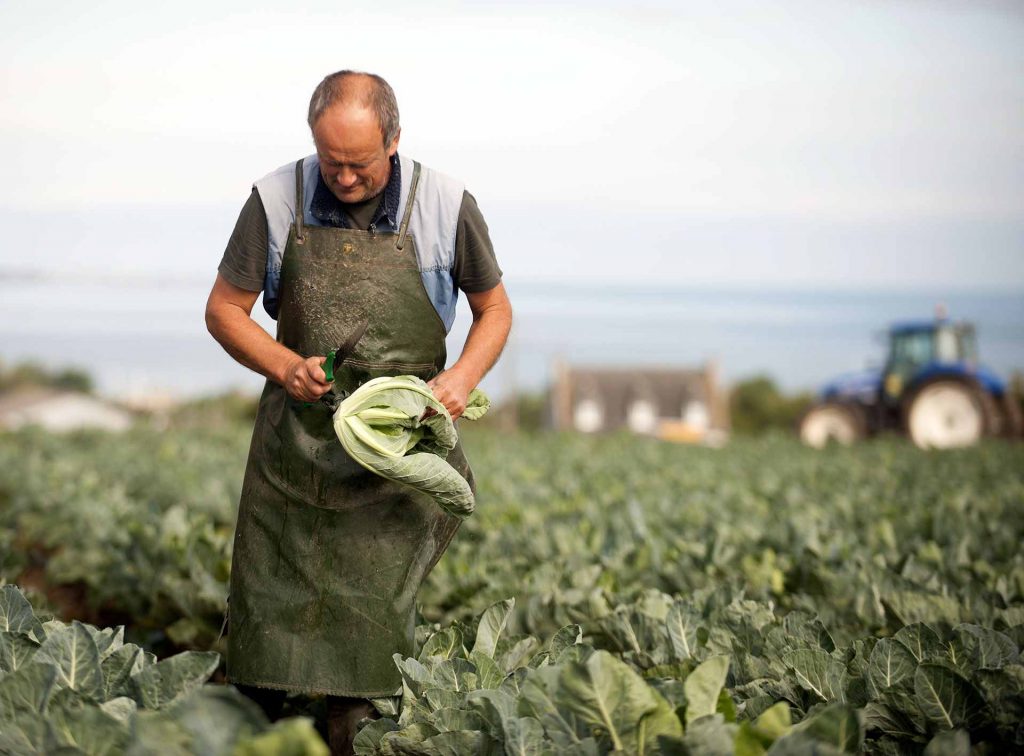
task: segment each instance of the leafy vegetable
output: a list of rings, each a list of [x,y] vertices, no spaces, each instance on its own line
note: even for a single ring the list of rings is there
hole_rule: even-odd
[[[21,648],[18,668],[0,667],[0,753],[58,753],[110,756],[127,753],[200,753],[212,756],[267,756],[285,752],[299,756],[326,756],[328,751],[307,720],[289,719],[271,727],[260,709],[232,687],[203,685],[220,662],[217,654],[186,652],[158,662],[132,644],[123,643],[123,628],[105,631],[83,623],[39,622],[21,591],[13,585],[0,586],[0,603],[9,617],[18,617],[17,630],[0,630],[0,642]],[[42,643],[24,633],[25,629],[42,637]],[[11,644],[11,638],[21,638],[20,644]]]
[[[384,720],[363,738],[363,753],[448,752],[470,743],[480,751],[603,754],[612,744],[610,734],[567,706],[561,684],[565,670],[605,651],[665,702],[636,722],[619,726],[636,733],[637,747],[704,753],[833,753],[858,743],[869,754],[1024,751],[1024,551],[1024,446],[991,442],[969,450],[926,454],[888,438],[821,456],[785,439],[738,440],[718,450],[683,447],[623,435],[511,434],[471,426],[461,430],[487,505],[467,520],[420,590],[416,658],[399,659],[407,695],[375,701]],[[124,637],[83,624],[101,659],[103,715],[61,715],[60,732],[127,721],[154,753],[187,753],[206,717],[185,703],[207,701],[211,685],[201,686],[157,710],[138,706],[135,675],[182,648],[211,649],[221,629],[235,511],[252,426],[234,428],[138,429],[124,435],[84,434],[55,438],[32,430],[0,435],[0,580],[25,580],[32,602],[94,625],[126,624]],[[50,712],[69,707],[80,693],[60,684],[57,662],[35,663],[41,643],[73,626],[44,621],[0,591],[0,705],[16,709],[21,751],[46,740]],[[723,688],[693,707],[686,697],[694,671],[716,656],[729,659]],[[681,739],[662,731],[672,716],[682,729]],[[33,685],[3,689],[9,675]]]
[[[410,486],[430,495],[444,510],[464,518],[473,512],[475,502],[469,483],[444,460],[459,439],[449,412],[435,397],[425,382],[413,375],[373,379],[362,385],[340,404],[334,415],[334,429],[346,452],[362,466],[378,475]],[[477,419],[486,412],[489,402],[483,393],[474,388],[463,416],[470,420]]]
[[[715,713],[719,696],[725,684],[729,663],[728,657],[722,656],[713,656],[702,663],[685,679],[684,689],[687,703],[686,716],[687,725],[701,716],[711,716]]]

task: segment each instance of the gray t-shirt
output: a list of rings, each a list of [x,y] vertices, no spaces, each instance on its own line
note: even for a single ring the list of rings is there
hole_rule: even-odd
[[[268,249],[268,235],[266,214],[258,190],[254,187],[240,213],[218,269],[222,276],[230,283],[240,288],[254,292],[262,291],[266,269]],[[500,282],[502,274],[497,262],[486,224],[474,198],[469,192],[464,192],[457,225],[455,249],[455,260],[452,275],[455,285],[464,292],[472,293],[488,291]],[[343,205],[351,227],[367,231],[381,197],[375,197],[363,202]]]

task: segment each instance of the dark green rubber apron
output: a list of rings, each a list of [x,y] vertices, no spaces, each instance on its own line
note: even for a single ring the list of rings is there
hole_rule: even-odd
[[[391,655],[414,656],[415,599],[420,585],[447,547],[461,523],[425,495],[367,472],[345,453],[333,430],[331,415],[319,401],[312,406],[291,399],[280,385],[268,381],[261,397],[241,495],[230,579],[228,677],[234,683],[308,693],[368,698],[397,695],[402,682]],[[277,340],[302,356],[323,355],[340,344],[365,321],[368,329],[335,376],[335,390],[349,391],[378,376],[412,374],[428,380],[444,368],[446,331],[424,288],[418,266],[414,239],[407,231],[420,171],[418,163],[397,235],[303,225],[302,161],[296,165],[296,217],[283,255]],[[447,459],[472,484],[472,473],[459,445]]]

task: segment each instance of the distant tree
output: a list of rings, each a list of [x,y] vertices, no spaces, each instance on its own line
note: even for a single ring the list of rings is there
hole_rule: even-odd
[[[474,423],[474,427],[508,430],[537,431],[548,429],[548,395],[543,392],[538,393],[522,393],[503,402],[494,404],[483,418]]]
[[[93,380],[85,371],[75,368],[64,368],[56,371],[50,370],[35,362],[27,361],[8,367],[0,362],[0,391],[33,386],[91,393],[94,388]]]
[[[74,368],[68,368],[56,373],[52,377],[53,386],[57,388],[85,393],[92,393],[95,387],[92,377],[88,373],[83,370]]]
[[[520,395],[517,400],[518,427],[523,430],[534,431],[545,429],[547,423],[548,409],[548,397],[546,393],[529,393]]]
[[[783,395],[769,376],[760,375],[737,383],[730,392],[730,408],[732,429],[736,433],[759,433],[773,429],[789,430],[793,428],[802,411],[810,404],[813,398],[810,394],[805,392],[790,396]]]

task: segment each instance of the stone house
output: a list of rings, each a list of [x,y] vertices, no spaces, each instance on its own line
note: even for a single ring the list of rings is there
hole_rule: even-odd
[[[717,366],[710,362],[700,368],[652,367],[620,368],[572,366],[563,363],[556,366],[554,383],[550,395],[550,415],[554,429],[571,429],[588,433],[626,429],[636,433],[685,442],[720,444],[727,438],[729,424],[727,396],[718,383]]]

